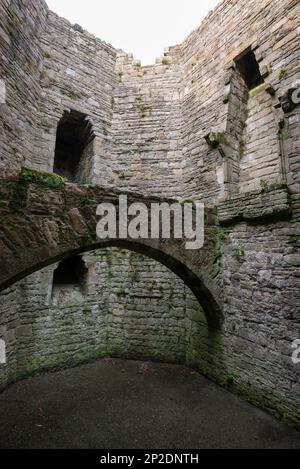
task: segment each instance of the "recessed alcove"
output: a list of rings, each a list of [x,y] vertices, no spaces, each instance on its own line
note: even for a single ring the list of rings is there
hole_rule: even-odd
[[[229,146],[227,150],[226,173],[227,178],[226,182],[231,193],[246,192],[257,190],[281,182],[280,158],[278,144],[278,124],[274,109],[274,97],[267,90],[267,85],[264,80],[256,55],[251,45],[234,59],[234,66],[231,65],[230,92],[228,96],[227,139]]]

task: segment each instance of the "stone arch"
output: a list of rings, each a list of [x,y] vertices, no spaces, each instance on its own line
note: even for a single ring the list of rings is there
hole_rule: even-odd
[[[5,201],[0,224],[0,291],[5,289],[17,281],[49,265],[60,261],[65,258],[97,249],[112,247],[120,247],[143,254],[163,264],[181,278],[196,296],[204,311],[211,327],[220,328],[223,316],[219,303],[222,297],[222,286],[218,284],[216,266],[218,239],[218,225],[214,209],[206,209],[205,243],[202,249],[187,251],[184,239],[141,239],[137,240],[129,239],[99,240],[96,233],[97,219],[97,206],[101,203],[119,204],[119,192],[98,187],[84,186],[63,183],[57,176],[25,170],[16,179],[10,178],[1,185]],[[175,202],[146,197],[140,194],[128,193],[128,203],[142,202],[150,209],[152,202]]]

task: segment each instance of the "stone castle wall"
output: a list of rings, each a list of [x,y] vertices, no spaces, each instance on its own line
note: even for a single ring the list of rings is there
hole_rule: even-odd
[[[213,199],[222,196],[224,189],[224,178],[229,186],[226,163],[217,150],[208,148],[204,137],[211,132],[223,133],[229,142],[223,150],[229,159],[233,158],[240,167],[238,176],[235,181],[234,191],[246,191],[259,188],[262,179],[270,183],[280,181],[278,139],[277,140],[278,123],[283,117],[282,113],[276,108],[280,97],[299,80],[299,3],[295,0],[271,2],[267,0],[234,0],[222,2],[204,21],[198,30],[192,33],[182,45],[182,70],[183,152],[186,167],[185,176],[185,185],[189,196]],[[251,46],[254,51],[265,84],[258,90],[251,93],[243,111],[241,126],[237,117],[243,106],[240,94],[241,90],[236,90],[237,71],[233,69],[235,59]],[[293,176],[299,185],[299,166],[293,171]],[[265,91],[270,86],[274,88],[276,94],[272,96]],[[285,134],[289,125],[287,116]],[[286,155],[290,152],[286,145]],[[292,120],[298,122],[299,117]]]
[[[75,365],[93,358],[109,355],[182,362],[195,367],[208,376],[280,416],[300,424],[300,369],[291,362],[292,341],[300,337],[299,257],[300,221],[300,172],[299,107],[281,109],[280,100],[300,78],[299,55],[300,3],[294,0],[267,1],[224,0],[182,44],[168,49],[155,65],[143,67],[129,55],[114,48],[47,10],[43,1],[0,2],[1,76],[7,87],[7,104],[0,106],[0,171],[25,165],[42,171],[53,171],[57,126],[65,111],[72,109],[88,116],[94,135],[85,182],[156,195],[202,200],[217,205],[231,198],[232,206],[225,215],[226,223],[220,230],[220,239],[216,249],[216,271],[222,284],[226,301],[224,308],[225,322],[221,331],[210,331],[196,299],[176,276],[154,261],[122,251],[101,251],[84,257],[89,270],[86,290],[52,291],[53,267],[37,273],[1,294],[0,335],[7,343],[8,363],[0,368],[0,386],[29,373]],[[264,194],[275,207],[279,203],[271,195],[272,185],[289,186],[288,201],[292,209],[291,221],[277,215],[253,223],[250,216],[242,218],[244,207],[257,212],[256,202]],[[248,94],[235,62],[248,47],[254,52],[264,82]]]

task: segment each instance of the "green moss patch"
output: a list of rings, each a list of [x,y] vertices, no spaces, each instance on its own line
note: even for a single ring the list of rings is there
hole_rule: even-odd
[[[62,177],[56,174],[40,172],[38,171],[23,167],[20,171],[19,176],[19,182],[24,183],[33,183],[48,186],[46,187],[57,188],[61,186],[61,185],[65,183],[65,178]]]

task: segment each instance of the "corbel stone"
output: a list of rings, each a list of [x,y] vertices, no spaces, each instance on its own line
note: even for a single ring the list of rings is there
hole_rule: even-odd
[[[220,149],[220,146],[226,144],[226,138],[224,133],[222,132],[211,132],[204,137],[208,145],[212,148],[217,149],[217,148]]]

